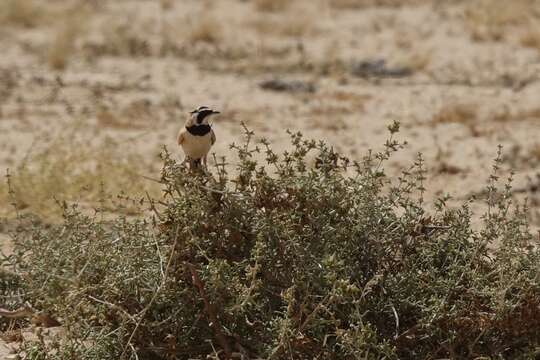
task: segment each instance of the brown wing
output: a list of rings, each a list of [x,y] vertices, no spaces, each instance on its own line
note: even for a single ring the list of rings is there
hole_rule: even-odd
[[[185,138],[185,128],[184,128],[180,130],[177,137],[177,141],[178,145],[181,145],[183,142]]]
[[[213,130],[211,130],[211,144],[214,145],[216,141],[216,136]]]

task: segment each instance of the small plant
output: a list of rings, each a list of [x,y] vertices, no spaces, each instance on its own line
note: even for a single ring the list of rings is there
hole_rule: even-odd
[[[304,139],[300,133],[290,133],[292,148],[278,155],[265,140],[253,145],[253,133],[246,129],[246,143],[230,145],[240,162],[234,167],[217,158],[211,174],[191,175],[164,150],[161,180],[164,195],[141,203],[149,209],[149,217],[105,219],[99,209],[94,215],[83,214],[77,205],[63,205],[64,222],[54,227],[29,221],[14,235],[15,253],[3,261],[4,268],[11,269],[11,282],[3,275],[3,293],[18,291],[19,298],[60,318],[66,331],[64,342],[25,343],[36,359],[48,354],[63,354],[64,358],[93,359],[189,359],[198,358],[333,359],[534,358],[540,338],[540,254],[526,222],[525,209],[511,204],[511,179],[500,187],[500,152],[486,190],[487,209],[481,229],[472,229],[470,201],[457,208],[446,207],[447,197],[438,198],[432,211],[424,200],[425,165],[422,155],[396,179],[386,177],[384,163],[404,145],[394,138],[400,124],[390,125],[391,136],[382,152],[368,152],[361,162],[350,161],[322,142]],[[308,165],[307,158],[315,158],[313,166]]]
[[[435,126],[442,124],[449,124],[454,123],[463,125],[469,130],[472,136],[477,137],[487,130],[479,126],[481,119],[478,115],[477,110],[473,104],[465,103],[456,103],[442,106],[439,111],[435,114],[431,120],[431,124]]]

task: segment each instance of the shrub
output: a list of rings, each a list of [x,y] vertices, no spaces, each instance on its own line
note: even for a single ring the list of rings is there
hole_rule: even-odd
[[[152,212],[147,218],[104,220],[98,211],[94,216],[85,215],[75,206],[65,206],[63,224],[49,227],[31,221],[15,235],[15,253],[3,262],[20,276],[21,299],[60,318],[66,330],[66,338],[59,342],[25,343],[27,354],[53,354],[46,358],[111,359],[189,359],[197,358],[340,359],[401,359],[499,357],[504,358],[532,357],[540,339],[540,256],[528,229],[524,208],[510,205],[510,185],[498,190],[498,157],[486,192],[489,208],[478,231],[472,228],[470,202],[458,208],[446,207],[447,197],[437,200],[435,210],[428,212],[423,201],[425,170],[421,155],[409,170],[393,180],[382,170],[386,160],[402,145],[391,138],[382,153],[369,153],[360,163],[348,161],[323,143],[304,139],[301,134],[291,134],[292,150],[277,155],[265,141],[255,147],[251,145],[252,133],[248,131],[245,145],[231,145],[240,159],[234,173],[224,161],[216,163],[213,175],[191,174],[164,151],[162,175],[163,197],[146,203]],[[266,158],[263,164],[255,160],[260,154]],[[309,166],[307,159],[314,156],[314,166]],[[394,134],[398,129],[397,123],[389,128]]]

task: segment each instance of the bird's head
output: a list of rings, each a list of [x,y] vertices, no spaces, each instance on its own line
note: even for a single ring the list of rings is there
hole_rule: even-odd
[[[220,114],[220,112],[218,111],[213,110],[205,106],[202,106],[190,112],[190,121],[191,126],[196,125],[194,126],[201,125],[206,125],[210,124],[208,122],[209,118],[215,115]]]

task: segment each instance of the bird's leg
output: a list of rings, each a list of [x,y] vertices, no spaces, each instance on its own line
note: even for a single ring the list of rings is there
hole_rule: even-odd
[[[207,169],[207,155],[204,155],[202,159],[203,163],[205,169]]]
[[[184,160],[184,164],[187,163],[189,168],[189,170],[193,170],[194,168],[194,159],[190,158],[192,157],[186,156]]]
[[[201,158],[197,159],[195,159],[191,160],[191,167],[190,165],[191,170],[197,170],[201,168]]]
[[[190,157],[187,156],[186,155],[181,163],[181,165],[189,164],[189,168],[191,168],[191,163],[192,161]]]

